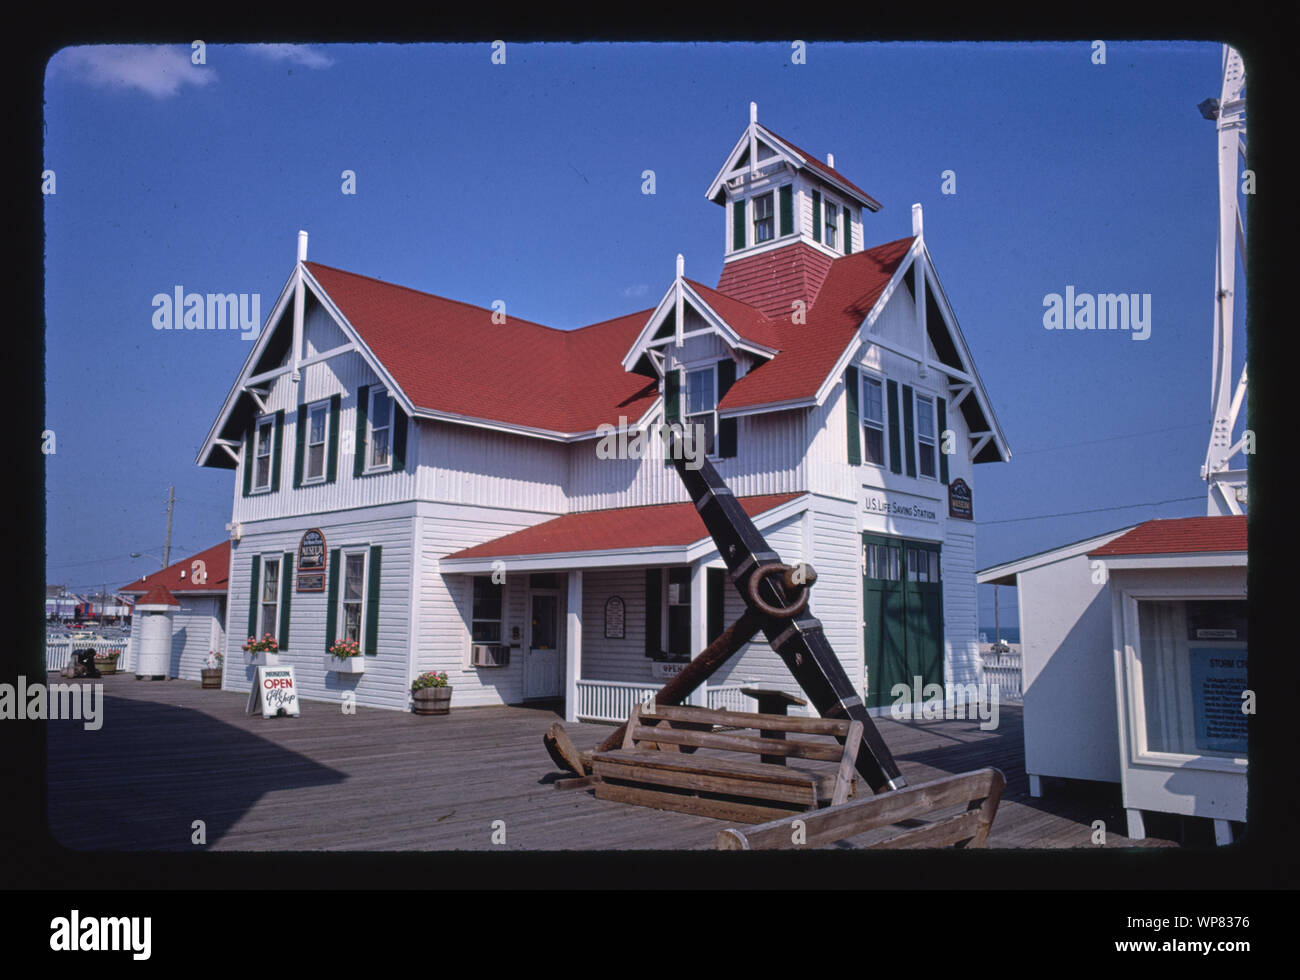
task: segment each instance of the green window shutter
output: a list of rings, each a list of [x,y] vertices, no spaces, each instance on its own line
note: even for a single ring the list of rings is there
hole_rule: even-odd
[[[847,255],[852,253],[852,226],[850,209],[847,206],[843,208],[843,216],[842,223],[844,231],[844,253]]]
[[[718,457],[723,458],[732,458],[736,456],[737,442],[738,420],[734,418],[722,418],[718,424]],[[719,404],[736,380],[736,363],[728,358],[718,363],[718,398]]]
[[[282,652],[289,649],[291,601],[294,577],[294,554],[286,551],[283,555],[281,570],[281,600],[279,614],[280,618],[279,629],[279,647]]]
[[[330,483],[335,482],[337,475],[341,397],[338,393],[330,397],[328,449],[326,482]]]
[[[393,458],[392,469],[396,472],[405,470],[408,429],[408,417],[394,400],[392,409],[393,431]]]
[[[847,428],[847,456],[850,465],[860,465],[862,461],[861,450],[861,431],[859,373],[856,367],[848,367],[845,373]]]
[[[945,485],[949,483],[948,457],[943,451],[944,438],[943,433],[947,428],[946,399],[937,397],[938,433],[939,469],[941,483]]]
[[[242,495],[246,497],[250,496],[254,463],[253,455],[256,424],[254,419],[253,426],[246,435],[243,462],[243,482]]]
[[[378,654],[378,620],[380,593],[381,556],[382,546],[371,546],[369,556],[368,579],[364,654],[373,656]]]
[[[306,404],[300,404],[297,409],[295,428],[295,456],[293,484],[294,488],[302,487],[304,466],[304,452],[306,432],[308,421],[307,408]]]
[[[787,184],[778,190],[779,202],[779,236],[786,236],[793,233],[793,206],[792,185]]]
[[[816,241],[820,243],[822,239],[822,220],[821,195],[819,191],[814,190],[812,193],[812,201],[813,221],[812,236]]]
[[[746,238],[745,200],[736,200],[733,204],[733,251],[745,248]]]
[[[327,579],[327,597],[325,639],[326,652],[336,639],[338,590],[339,586],[338,573],[341,553],[340,549],[332,549],[329,553],[329,565]]]
[[[370,386],[361,386],[358,390],[357,399],[356,430],[354,444],[354,477],[359,477],[363,474],[365,466],[368,405]]]
[[[273,443],[272,468],[270,488],[271,492],[277,492],[280,487],[280,483],[284,418],[284,410],[276,410]]]
[[[646,657],[656,657],[660,654],[661,628],[662,574],[660,568],[647,568],[645,572],[645,584],[646,604],[644,651]]]
[[[680,389],[681,375],[677,369],[670,369],[665,376],[665,421],[670,423],[681,421],[681,404]]]
[[[910,386],[902,385],[903,409],[903,435],[905,446],[906,469],[907,475],[913,477],[917,476],[916,463],[916,452],[914,430],[914,414],[913,391]]]
[[[892,380],[887,380],[887,409],[889,428],[889,465],[892,473],[902,473],[901,443],[899,425],[898,396],[898,384]]]
[[[724,608],[726,570],[719,568],[706,568],[707,642],[712,644],[725,630]]]
[[[251,560],[250,575],[250,603],[248,615],[248,636],[257,638],[257,617],[259,593],[259,582],[261,565],[260,556],[254,555]]]

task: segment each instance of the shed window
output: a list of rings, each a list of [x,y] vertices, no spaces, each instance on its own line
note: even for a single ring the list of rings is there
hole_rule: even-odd
[[[269,635],[276,637],[279,631],[280,567],[280,558],[278,557],[264,559],[263,566],[260,603],[261,609],[259,638]]]
[[[271,479],[271,466],[275,426],[273,417],[269,416],[258,421],[256,429],[256,444],[254,456],[254,475],[253,488],[258,490],[269,489]]]
[[[774,220],[773,193],[769,192],[753,198],[754,204],[754,242],[759,243],[771,240],[775,237]]]
[[[345,553],[344,566],[344,579],[341,600],[341,608],[343,627],[343,638],[362,644],[365,597],[366,558],[364,552]]]
[[[884,409],[883,388],[881,380],[864,375],[862,387],[862,406],[861,411],[864,430],[864,462],[884,466]]]
[[[370,390],[370,408],[368,413],[370,454],[369,469],[374,470],[389,469],[392,464],[390,449],[390,438],[392,427],[392,401],[384,387],[376,386]]]
[[[916,401],[918,460],[920,476],[932,478],[936,478],[936,455],[934,401],[931,396],[917,394]]]
[[[825,204],[825,244],[832,248],[836,248],[837,242],[839,208],[834,202],[827,200]]]
[[[325,459],[329,412],[329,401],[322,401],[310,407],[308,413],[308,429],[306,441],[307,450],[305,479],[309,481],[322,480],[325,475]]]
[[[704,430],[706,452],[712,454],[715,450],[715,438],[717,423],[716,364],[703,369],[686,372],[686,421],[692,434],[696,431],[695,426],[702,426]]]

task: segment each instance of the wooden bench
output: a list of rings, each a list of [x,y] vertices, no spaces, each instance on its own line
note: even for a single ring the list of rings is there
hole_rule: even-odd
[[[596,798],[714,817],[745,823],[758,823],[784,815],[809,811],[822,803],[841,804],[856,792],[855,762],[862,735],[862,722],[706,709],[686,706],[637,707],[631,712],[621,749],[596,753],[591,757]],[[836,763],[835,770],[818,773],[784,765],[784,760],[794,758]],[[782,764],[695,753],[698,748],[779,758]],[[785,738],[786,733],[827,736],[836,741]],[[715,731],[719,727],[761,730],[765,735]]]
[[[984,847],[1006,780],[999,769],[989,768],[846,802],[798,817],[779,819],[743,830],[730,828],[717,833],[716,848],[726,850],[788,849],[829,844],[906,821],[916,821],[939,810],[965,804],[967,811],[915,827],[881,841],[866,844],[867,848],[895,849],[899,848]]]

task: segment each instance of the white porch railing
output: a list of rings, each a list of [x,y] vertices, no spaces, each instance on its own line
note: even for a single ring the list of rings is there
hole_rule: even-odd
[[[999,700],[1006,702],[1023,702],[1022,658],[1019,653],[986,654],[982,661],[983,679],[990,687],[997,685]]]
[[[73,650],[92,649],[98,654],[112,650],[120,651],[122,655],[119,659],[118,669],[123,671],[127,668],[126,657],[127,640],[109,640],[87,641],[64,639],[51,639],[47,638],[45,642],[45,655],[47,672],[59,672],[69,663]]]
[[[633,707],[642,703],[662,689],[663,684],[659,682],[625,682],[579,679],[577,683],[577,700],[576,717],[583,721],[621,723],[627,720]],[[741,693],[741,685],[705,686],[706,706],[713,709],[753,711],[752,699]]]

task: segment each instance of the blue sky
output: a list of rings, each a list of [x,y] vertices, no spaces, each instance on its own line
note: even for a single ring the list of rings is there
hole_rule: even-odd
[[[47,581],[84,589],[120,585],[158,565],[128,553],[163,549],[167,485],[177,485],[172,561],[223,540],[234,488],[232,471],[197,468],[195,455],[250,347],[236,332],[155,331],[151,297],[174,290],[259,294],[265,318],[293,266],[297,229],[309,230],[311,259],[479,305],[505,300],[509,314],[567,328],[652,306],[671,282],[678,251],[691,278],[716,283],[723,259],[723,211],[703,196],[757,101],[760,123],[835,165],[885,206],[867,219],[867,246],[910,235],[910,204],[924,205],[926,241],[1013,452],[1011,462],[977,467],[974,494],[980,567],[1151,518],[1205,514],[1200,467],[1209,433],[1214,251],[1217,220],[1215,130],[1195,106],[1221,89],[1218,43],[1107,43],[1105,65],[1093,63],[1091,44],[808,44],[805,64],[793,64],[791,44],[507,44],[505,64],[493,64],[489,45],[207,46],[205,65],[192,65],[190,47],[64,48],[47,66],[45,164],[58,183],[45,199],[47,428],[55,431],[57,452],[47,457]],[[1044,296],[1066,290],[1151,294],[1151,337],[1044,330]],[[1244,303],[1238,303],[1237,374],[1244,356]],[[341,194],[341,171],[355,171],[357,194]],[[656,171],[656,195],[641,194],[643,170]],[[981,589],[981,622],[991,621],[992,592]],[[943,171],[956,172],[956,195],[941,193]],[[1015,599],[1003,590],[1004,623]]]

